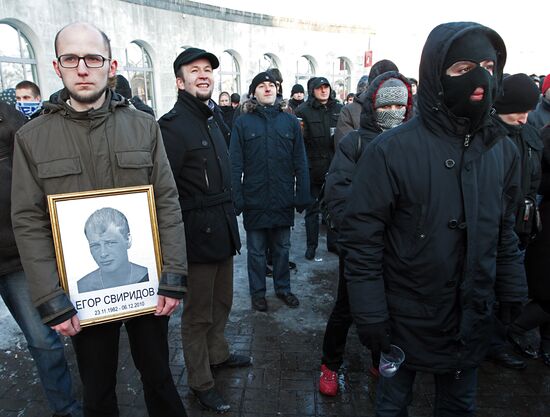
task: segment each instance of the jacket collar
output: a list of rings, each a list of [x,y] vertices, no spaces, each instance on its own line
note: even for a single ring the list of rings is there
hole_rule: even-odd
[[[184,90],[178,90],[178,98],[175,106],[182,106],[185,110],[189,111],[202,118],[207,119],[213,116],[213,111],[210,107],[194,96],[190,94]]]
[[[106,96],[103,104],[100,108],[79,112],[66,103],[69,98],[68,92],[65,88],[51,95],[50,100],[44,103],[44,114],[54,113],[59,112],[68,118],[78,120],[87,120],[105,117],[117,107],[127,107],[128,103],[127,99],[115,92],[109,89],[105,92]]]

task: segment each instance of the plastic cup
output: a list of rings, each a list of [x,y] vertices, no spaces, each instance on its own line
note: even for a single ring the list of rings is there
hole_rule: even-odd
[[[392,344],[390,347],[390,352],[386,353],[382,352],[380,358],[379,371],[382,376],[388,378],[393,377],[397,372],[399,368],[405,359],[405,354],[402,349],[397,346]]]

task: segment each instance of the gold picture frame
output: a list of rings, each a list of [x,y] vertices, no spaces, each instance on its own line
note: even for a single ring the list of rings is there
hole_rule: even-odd
[[[162,268],[162,260],[153,189],[152,185],[139,186],[48,195],[48,204],[60,284],[67,293],[76,310],[82,326],[93,325],[151,313],[156,310],[158,285]]]

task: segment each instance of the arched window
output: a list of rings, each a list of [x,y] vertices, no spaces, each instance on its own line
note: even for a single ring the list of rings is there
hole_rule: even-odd
[[[32,46],[24,34],[19,29],[4,23],[0,23],[0,39],[3,39],[0,43],[0,83],[1,89],[13,88],[19,82],[25,80],[32,81],[39,85],[36,66],[37,64]]]
[[[336,93],[337,97],[340,101],[344,102],[347,95],[351,90],[351,62],[348,58],[344,57],[339,57],[333,64],[333,87]]]
[[[259,65],[259,70],[260,72],[265,71],[271,68],[279,68],[280,70],[280,61],[276,55],[271,53],[265,53],[263,56],[263,60],[260,60]]]
[[[144,47],[135,41],[128,45],[125,51],[126,64],[122,69],[123,75],[129,80],[132,90],[132,94],[137,96],[149,106],[156,110],[154,95],[153,68],[151,57]]]
[[[232,51],[226,50],[222,55],[220,61],[220,65],[218,73],[219,79],[219,91],[226,91],[230,93],[240,93],[240,66],[236,54]]]
[[[314,61],[312,57],[306,55],[302,55],[297,61],[296,66],[296,70],[295,83],[300,84],[305,87],[307,85],[307,81],[311,78],[315,76],[316,70]]]

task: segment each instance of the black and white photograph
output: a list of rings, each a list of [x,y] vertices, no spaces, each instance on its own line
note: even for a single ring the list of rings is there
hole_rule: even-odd
[[[68,293],[78,313],[79,318],[84,325],[97,323],[153,311],[156,304],[160,265],[158,235],[151,186],[128,188],[49,196],[50,209],[57,261],[61,284]]]

